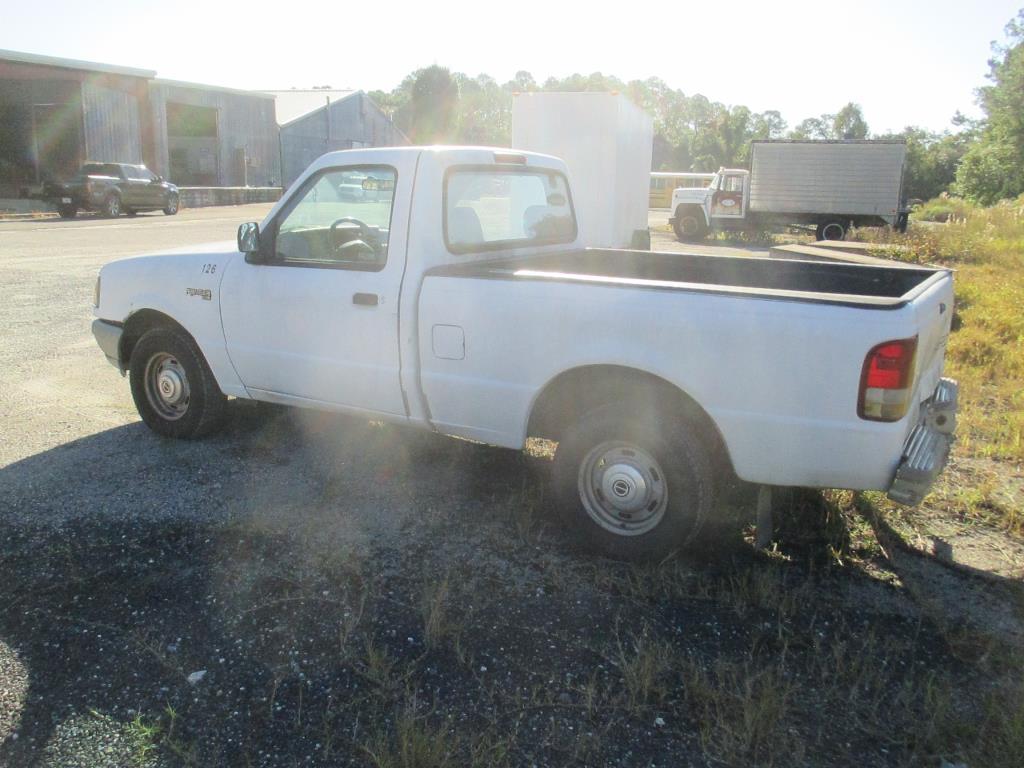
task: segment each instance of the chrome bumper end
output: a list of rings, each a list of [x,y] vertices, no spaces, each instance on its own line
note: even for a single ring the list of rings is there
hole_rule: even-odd
[[[954,438],[958,400],[958,386],[956,381],[943,377],[930,399],[922,403],[921,419],[905,442],[901,459],[893,482],[888,491],[888,498],[901,504],[912,506],[919,504],[927,494],[938,476],[947,464],[950,448]]]
[[[123,331],[122,327],[104,320],[97,319],[92,322],[92,331],[98,345],[105,355],[108,361],[117,368],[123,375],[124,371],[120,358],[120,342]]]

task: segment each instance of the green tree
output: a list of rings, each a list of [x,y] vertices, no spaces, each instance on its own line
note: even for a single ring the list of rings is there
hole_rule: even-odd
[[[835,119],[835,115],[825,114],[818,118],[808,118],[800,122],[790,133],[790,138],[797,139],[805,139],[822,140],[834,138],[833,127]]]
[[[458,86],[448,69],[433,65],[414,73],[409,95],[408,134],[414,143],[425,144],[450,142],[453,137],[459,94]]]
[[[1024,8],[1005,26],[1008,44],[994,47],[994,55],[990,60],[988,78],[992,84],[978,90],[978,102],[985,116],[978,126],[978,138],[966,152],[957,172],[955,189],[963,195],[982,204],[989,204],[1024,193]]]
[[[948,191],[955,179],[958,166],[974,135],[969,131],[934,133],[918,127],[909,126],[901,132],[877,136],[882,139],[901,139],[906,142],[907,148],[904,177],[904,192],[906,197],[927,200]]]
[[[868,126],[863,116],[861,106],[849,101],[835,116],[832,122],[832,134],[836,139],[855,140],[867,139],[869,131]]]

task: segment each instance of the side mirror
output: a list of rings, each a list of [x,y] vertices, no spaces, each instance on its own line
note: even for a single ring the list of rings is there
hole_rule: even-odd
[[[248,222],[239,226],[237,234],[237,243],[239,251],[246,254],[252,254],[260,252],[260,233],[259,224],[255,222]]]

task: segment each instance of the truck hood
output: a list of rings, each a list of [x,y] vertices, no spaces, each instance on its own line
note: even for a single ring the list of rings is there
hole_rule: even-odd
[[[673,208],[680,203],[689,203],[702,204],[707,197],[710,191],[706,188],[680,188],[673,191],[672,199],[673,203]]]
[[[105,319],[121,322],[134,311],[145,308],[155,309],[181,319],[181,302],[199,299],[211,302],[208,306],[219,306],[219,288],[222,277],[232,260],[242,257],[233,241],[215,243],[174,249],[151,254],[129,257],[108,263],[100,271],[101,290],[99,307],[95,314]]]

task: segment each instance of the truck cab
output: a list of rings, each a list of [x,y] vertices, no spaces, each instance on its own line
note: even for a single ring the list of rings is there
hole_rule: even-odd
[[[749,208],[750,174],[747,170],[720,168],[706,188],[678,188],[674,190],[671,203],[673,214],[669,221],[680,240],[699,240],[711,229],[733,229],[742,228]]]

